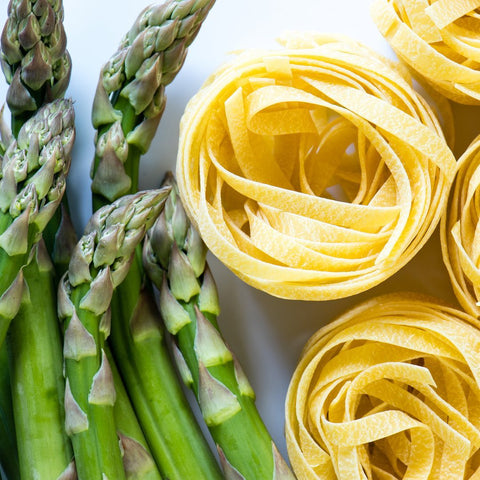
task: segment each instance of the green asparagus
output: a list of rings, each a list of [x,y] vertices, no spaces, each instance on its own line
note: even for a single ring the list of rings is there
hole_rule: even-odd
[[[51,318],[56,319],[56,308],[50,299],[55,298],[54,287],[50,271],[54,269],[42,240],[37,246],[34,260],[26,268],[29,272],[29,297],[24,303],[19,313],[13,320],[9,330],[8,344],[10,352],[10,367],[14,415],[20,462],[21,478],[26,479],[36,478],[41,479],[57,478],[67,469],[72,458],[70,442],[64,431],[65,418],[63,405],[64,385],[62,370],[62,355],[60,333],[57,323],[52,325]]]
[[[122,446],[124,452],[123,461],[124,468],[127,480],[161,480],[161,476],[139,423],[122,380],[110,351],[108,343],[105,343],[105,352],[111,367],[116,394],[116,399],[114,407],[114,414],[117,430]]]
[[[93,207],[97,208],[127,192],[134,192],[138,185],[139,158],[149,147],[165,105],[164,87],[173,80],[183,63],[187,47],[193,41],[214,0],[169,0],[162,4],[149,7],[142,12],[115,54],[103,68],[95,97],[92,117],[97,133],[96,154],[92,167]],[[151,290],[145,281],[139,252],[125,281],[115,293],[112,303],[112,350],[156,461],[164,475],[171,480],[189,478],[214,480],[221,477],[217,464],[188,406],[171,364],[161,329],[153,322]]]
[[[63,361],[59,325],[56,313],[55,272],[41,241],[42,246],[23,272],[29,295],[12,322],[9,332],[10,372],[21,476],[24,479],[48,480],[52,477],[66,479],[72,476],[75,470],[70,464],[72,453],[69,439],[64,430],[64,411],[63,407],[64,385],[62,374]],[[2,40],[2,65],[9,86],[7,99],[10,109],[13,132],[16,136],[25,121],[47,102],[62,97],[68,84],[70,73],[70,59],[65,48],[66,40],[62,25],[63,9],[61,1],[51,2],[41,0],[11,1],[8,10],[8,18],[4,28]],[[48,239],[52,251],[54,246],[55,234],[62,217],[58,208],[45,228],[43,237]],[[65,251],[65,242],[58,241],[59,246]]]
[[[124,280],[130,266],[136,247],[162,208],[168,189],[163,189],[124,197],[96,212],[87,225],[85,233],[75,248],[67,272],[59,284],[59,317],[65,320],[64,352],[66,381],[65,401],[66,429],[72,440],[79,480],[120,480],[126,478],[119,445],[113,411],[116,396],[111,368],[104,349],[105,340],[110,331],[109,306],[114,289]]]
[[[162,329],[158,323],[158,315],[151,293],[143,283],[143,274],[139,267],[139,262],[133,262],[128,277],[129,289],[122,289],[121,295],[115,295],[112,304],[112,328],[111,341],[116,361],[126,384],[129,394],[154,457],[164,476],[171,480],[181,480],[189,478],[213,480],[222,478],[215,460],[196,422],[173,369],[166,346]]]
[[[219,310],[218,295],[213,277],[206,263],[206,248],[198,234],[189,221],[182,206],[173,177],[168,175],[163,185],[173,187],[164,209],[154,226],[147,234],[143,255],[146,271],[160,291],[159,301],[161,314],[167,329],[176,339],[175,356],[184,381],[195,393],[204,419],[216,443],[224,473],[227,478],[241,480],[280,479],[291,480],[295,478],[278,452],[255,406],[255,394],[237,360],[222,338],[216,320]]]
[[[7,95],[7,103],[13,115],[12,128],[13,133],[16,137],[21,126],[33,113],[43,105],[55,99],[62,97],[68,85],[71,71],[71,64],[70,57],[66,49],[66,38],[63,26],[63,6],[61,1],[41,0],[11,0],[8,7],[8,19],[4,27],[1,38],[1,45],[2,51],[1,58],[2,68],[9,84]]]
[[[165,87],[174,79],[184,62],[188,47],[196,36],[214,0],[168,0],[163,3],[147,7],[140,15],[121,43],[118,50],[103,67],[98,84],[93,106],[92,117],[93,124],[97,131],[96,154],[92,167],[93,206],[95,210],[127,193],[134,193],[138,187],[138,169],[140,155],[147,151],[153,138],[165,106]]]
[[[39,241],[41,234],[60,202],[65,190],[65,180],[70,164],[70,156],[74,138],[74,116],[71,100],[59,100],[44,107],[33,117],[25,123],[19,132],[18,139],[11,142],[4,155],[0,181],[0,267],[2,274],[0,278],[0,345],[4,340],[9,324],[18,311],[23,293],[23,268],[29,261],[33,246]]]

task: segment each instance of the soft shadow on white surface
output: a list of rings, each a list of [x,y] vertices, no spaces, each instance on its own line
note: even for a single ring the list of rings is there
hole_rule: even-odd
[[[430,294],[455,303],[441,258],[437,230],[432,239],[413,261],[388,281],[364,294],[347,299],[328,302],[302,302],[277,299],[245,285],[213,257],[210,262],[219,287],[222,312],[219,322],[225,337],[241,361],[257,393],[257,404],[281,452],[287,454],[283,434],[284,418],[284,400],[289,381],[305,341],[319,328],[354,303],[380,293],[402,290],[412,290]],[[393,56],[387,44],[379,34],[369,16],[369,0],[298,0],[294,2],[290,0],[218,0],[192,46],[183,69],[175,81],[167,89],[167,106],[157,135],[141,166],[141,188],[158,187],[165,172],[174,168],[177,149],[178,125],[186,103],[216,67],[229,58],[229,52],[250,47],[276,47],[274,39],[287,30],[312,30],[349,35],[386,55]],[[88,220],[90,209],[89,171],[93,153],[93,129],[90,124],[90,110],[101,65],[108,59],[140,10],[151,2],[119,0],[65,0],[65,21],[69,49],[73,59],[73,75],[68,95],[74,98],[77,118],[77,138],[69,184],[69,196],[77,229],[81,231]],[[459,155],[476,133],[480,133],[480,108],[458,106],[453,109],[458,118],[458,140],[455,154]],[[6,20],[6,2],[0,6],[0,25]],[[5,98],[6,86],[0,81],[0,98]]]

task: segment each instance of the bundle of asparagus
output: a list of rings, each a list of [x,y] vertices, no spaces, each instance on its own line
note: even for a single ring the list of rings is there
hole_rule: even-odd
[[[239,406],[216,415],[227,395],[222,390],[218,400],[200,393],[202,410],[219,446],[221,470],[185,398],[169,350],[154,298],[154,290],[143,269],[140,243],[168,199],[169,211],[163,218],[180,209],[177,190],[168,195],[173,184],[159,190],[137,193],[140,157],[149,149],[165,106],[165,88],[175,77],[214,0],[170,0],[145,8],[102,70],[93,105],[96,150],[92,170],[93,215],[78,243],[69,218],[68,205],[62,201],[74,138],[72,101],[62,99],[68,85],[71,67],[63,24],[63,6],[61,0],[11,0],[3,33],[1,63],[9,86],[7,102],[11,112],[11,130],[0,120],[0,347],[0,477],[8,479],[141,479],[292,478],[255,409],[252,392],[233,357],[226,358],[227,385],[233,389]],[[210,276],[198,266],[205,293],[199,296],[216,311],[216,294]],[[205,246],[193,233],[189,247],[205,266]],[[196,358],[195,344],[185,343],[184,358]],[[168,258],[178,255],[177,242],[169,242],[172,253],[164,252]],[[207,362],[201,372],[208,376],[213,366]],[[196,393],[203,392],[196,373]],[[186,315],[178,310],[179,323]]]
[[[25,297],[9,329],[8,346],[10,356],[9,373],[11,389],[5,389],[1,395],[11,395],[21,478],[47,478],[65,473],[66,478],[70,475],[72,452],[64,427],[62,355],[60,329],[56,313],[55,272],[42,238],[38,244],[23,272],[29,295]],[[1,55],[2,67],[8,84],[7,101],[11,114],[12,137],[29,140],[31,156],[37,151],[39,142],[55,141],[55,147],[44,150],[58,163],[60,145],[69,163],[74,139],[74,115],[72,101],[60,100],[68,86],[71,68],[70,57],[66,48],[66,38],[63,26],[63,2],[12,0],[8,7],[8,18],[1,37]],[[45,222],[44,230],[50,230],[46,237],[55,236],[52,218],[56,216],[66,184],[64,179],[69,169],[65,168],[56,202],[50,206],[49,217]],[[35,121],[35,127],[25,131],[28,124]],[[54,140],[56,134],[60,139]]]
[[[255,394],[238,361],[221,336],[218,328],[217,317],[220,311],[215,281],[206,262],[206,246],[185,214],[173,176],[168,174],[163,184],[172,188],[163,212],[148,233],[143,252],[144,263],[149,276],[160,290],[160,310],[168,331],[177,338],[174,347],[175,358],[185,384],[193,390],[198,401],[202,415],[216,443],[225,476],[230,479],[241,480],[279,479],[291,480],[295,478],[276,448],[255,406]]]

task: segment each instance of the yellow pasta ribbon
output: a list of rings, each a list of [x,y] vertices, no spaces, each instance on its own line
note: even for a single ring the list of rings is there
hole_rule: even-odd
[[[480,323],[470,315],[423,296],[412,294],[391,294],[372,299],[353,308],[319,331],[308,342],[290,383],[286,401],[286,435],[289,457],[298,480],[375,479],[413,479],[418,480],[443,479],[477,479],[480,474],[480,364],[478,356],[480,349]]]
[[[438,91],[454,101],[466,104],[480,104],[480,0],[375,0],[371,9],[373,18],[378,28],[399,57]]]
[[[457,164],[446,142],[436,112],[412,88],[408,75],[364,46],[345,38],[302,33],[282,37],[283,48],[269,51],[246,51],[236,57],[212,76],[187,106],[181,125],[177,173],[178,185],[187,211],[211,251],[235,273],[249,284],[279,297],[309,300],[324,300],[348,296],[368,289],[389,277],[410,260],[430,236],[441,216]],[[450,117],[447,110],[444,119],[448,125]]]
[[[459,167],[457,176],[451,192],[447,208],[441,223],[441,239],[443,259],[448,271],[454,292],[459,302],[465,310],[475,317],[480,317],[480,135],[472,143],[459,160]]]

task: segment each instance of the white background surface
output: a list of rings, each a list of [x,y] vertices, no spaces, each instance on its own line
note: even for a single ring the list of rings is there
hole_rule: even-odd
[[[244,284],[214,258],[209,259],[219,287],[222,312],[219,320],[222,331],[243,365],[257,394],[257,405],[281,452],[285,455],[286,449],[283,435],[285,394],[302,348],[308,337],[350,305],[379,293],[402,290],[420,291],[454,301],[439,251],[438,232],[414,260],[390,280],[368,292],[348,299],[321,303],[281,300],[258,291]],[[229,52],[250,47],[275,47],[275,38],[285,30],[311,30],[346,34],[365,43],[385,55],[393,56],[387,44],[377,31],[369,15],[370,0],[217,0],[199,35],[190,49],[185,65],[177,78],[167,89],[167,107],[150,152],[141,163],[141,188],[158,187],[166,170],[175,168],[179,119],[187,102],[213,70],[228,58]],[[74,98],[77,118],[77,141],[75,146],[68,193],[77,229],[80,233],[88,219],[91,206],[89,170],[93,154],[93,129],[90,124],[90,110],[101,65],[108,59],[142,8],[150,3],[144,0],[64,0],[68,47],[73,60],[73,75],[67,95]],[[456,106],[454,110],[458,120],[456,155],[460,154],[471,139],[480,132],[480,108]],[[0,0],[0,25],[5,23],[7,0]],[[6,86],[0,80],[0,99],[5,98]]]

